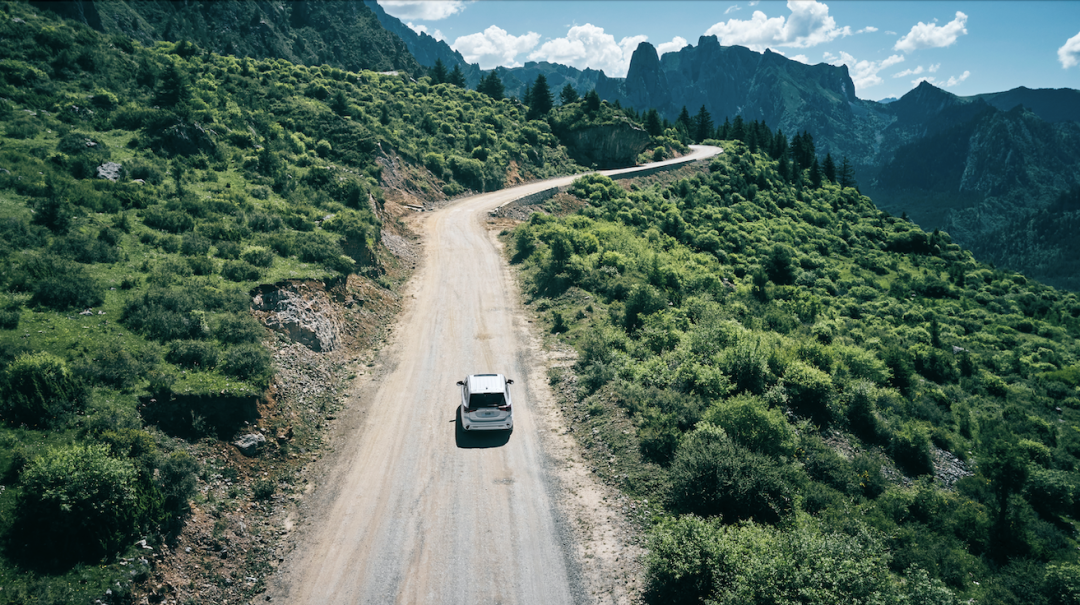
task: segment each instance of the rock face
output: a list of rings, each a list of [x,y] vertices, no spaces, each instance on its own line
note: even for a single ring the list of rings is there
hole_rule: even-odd
[[[114,162],[107,162],[97,167],[97,177],[115,182],[119,179],[122,167],[121,164]]]
[[[303,282],[261,287],[254,297],[252,304],[253,309],[263,315],[263,323],[271,329],[284,335],[292,341],[301,344],[315,352],[327,352],[335,350],[339,346],[340,332],[337,314],[327,293],[319,287]]]
[[[603,169],[632,166],[636,164],[636,158],[648,145],[651,137],[644,130],[626,121],[615,123],[581,127],[559,135],[560,139],[567,147],[572,157],[580,164]]]

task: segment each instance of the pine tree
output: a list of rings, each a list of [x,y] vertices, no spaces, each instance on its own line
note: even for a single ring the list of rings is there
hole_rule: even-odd
[[[580,97],[575,88],[568,82],[563,88],[560,93],[560,105],[566,105],[578,101]]]
[[[488,75],[481,79],[477,87],[477,91],[490,97],[495,100],[500,100],[504,98],[505,88],[501,80],[494,69]]]
[[[645,115],[644,126],[647,132],[652,136],[659,136],[663,134],[663,126],[658,112],[654,109],[649,109]]]
[[[812,188],[820,188],[822,184],[822,172],[818,161],[816,157],[814,157],[810,166],[810,171],[809,175]]]
[[[587,111],[591,113],[596,112],[601,107],[601,100],[595,88],[585,95],[585,103]]]
[[[737,115],[732,123],[729,133],[729,136],[731,140],[745,141],[746,139],[745,125],[741,115]]]
[[[712,136],[713,132],[713,122],[709,113],[703,104],[694,119],[694,130],[693,134],[695,141],[699,143]]]
[[[677,129],[681,125],[683,129],[687,132],[691,132],[691,118],[685,105],[683,105],[681,110],[676,120],[676,125]]]
[[[459,65],[455,65],[448,77],[447,82],[464,89],[466,85],[465,77]]]
[[[855,178],[854,169],[846,155],[845,155],[842,160],[841,166],[838,173],[838,180],[839,184],[842,188],[851,187],[858,188]]]
[[[434,84],[440,84],[448,82],[448,72],[444,64],[441,59],[437,59],[434,65],[431,69],[430,75]]]
[[[731,136],[731,124],[729,118],[725,116],[725,121],[723,125],[719,128],[718,138],[722,140],[729,140]]]
[[[774,136],[770,150],[770,156],[776,159],[786,158],[788,150],[788,142],[786,136],[782,134],[782,129],[778,129],[775,136]]]
[[[531,89],[530,97],[528,100],[529,110],[527,114],[527,119],[531,120],[541,118],[547,115],[551,110],[554,104],[552,94],[543,74],[539,74]]]
[[[837,180],[837,171],[835,163],[830,153],[827,153],[823,166],[824,177],[834,184]]]

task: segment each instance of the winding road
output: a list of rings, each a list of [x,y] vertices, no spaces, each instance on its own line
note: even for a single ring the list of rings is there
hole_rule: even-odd
[[[267,596],[276,603],[324,605],[329,604],[445,603],[450,604],[582,603],[590,600],[571,547],[570,521],[558,512],[559,489],[542,443],[541,428],[547,425],[538,391],[546,390],[544,370],[533,362],[529,342],[529,325],[512,276],[483,220],[490,210],[532,193],[573,182],[577,174],[465,198],[420,219],[425,258],[404,292],[409,301],[395,328],[395,336],[379,356],[383,369],[375,381],[358,379],[348,403],[354,418],[327,461],[325,477],[309,498],[307,515],[296,546],[271,580]],[[501,372],[513,379],[515,429],[512,435],[458,435],[454,423],[459,396],[455,382],[470,373]],[[695,145],[690,155],[659,164],[683,163],[713,156],[721,149]],[[656,168],[654,164],[602,173],[616,175]]]

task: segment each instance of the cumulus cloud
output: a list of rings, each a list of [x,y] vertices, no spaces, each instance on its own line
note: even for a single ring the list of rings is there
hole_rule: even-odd
[[[466,7],[464,0],[377,0],[385,12],[400,19],[435,20],[441,20],[463,11]]]
[[[869,33],[873,33],[878,31],[878,28],[871,26],[867,26],[855,32],[856,34]]]
[[[925,81],[938,86],[946,88],[952,87],[966,80],[971,74],[970,70],[966,70],[958,76],[952,76],[943,82],[932,76],[928,76],[920,77],[912,81],[912,86],[918,86],[921,82]],[[940,64],[932,65],[930,71],[936,71]]]
[[[962,82],[967,79],[970,75],[970,71],[966,70],[959,76],[955,76],[951,77],[945,82],[944,87],[951,87]]]
[[[676,36],[669,42],[662,43],[657,46],[658,55],[662,55],[669,52],[675,52],[687,46],[688,44],[687,40],[679,36]]]
[[[925,71],[923,66],[920,65],[913,69],[910,68],[896,73],[891,76],[894,78],[899,78],[913,75],[917,75],[921,74]]]
[[[931,73],[936,73],[939,69],[941,65],[942,64],[939,63],[935,64],[931,64],[927,70]]]
[[[878,76],[879,72],[893,65],[901,63],[906,59],[900,55],[893,55],[881,61],[856,60],[853,56],[848,53],[841,51],[838,57],[828,52],[824,53],[824,60],[834,66],[844,65],[848,66],[849,74],[857,90],[862,90],[883,83],[883,79]]]
[[[590,68],[602,70],[609,76],[622,77],[626,75],[632,54],[640,42],[646,41],[648,36],[642,35],[625,37],[616,43],[613,35],[605,33],[603,28],[587,23],[583,25],[571,27],[565,37],[548,40],[528,56],[530,60],[560,63],[581,69]],[[672,44],[682,38],[677,38],[666,44]]]
[[[851,35],[850,26],[837,27],[835,20],[828,13],[828,6],[815,0],[809,1],[788,0],[787,6],[791,13],[788,17],[782,16],[770,18],[762,11],[755,11],[749,20],[730,19],[726,22],[716,23],[705,32],[706,35],[716,35],[723,45],[743,45],[760,52],[771,46],[808,47],[831,41],[839,37]]]
[[[955,43],[958,37],[968,33],[965,26],[968,16],[962,12],[957,11],[954,20],[940,27],[935,23],[926,23],[920,22],[916,25],[894,45],[894,49],[907,53],[918,49],[947,47]]]
[[[425,33],[440,41],[445,41],[446,39],[444,34],[439,29],[431,30],[426,26],[421,24],[415,24],[411,22],[407,22],[406,25],[418,34]]]
[[[1080,32],[1077,35],[1067,40],[1063,46],[1058,49],[1058,57],[1064,69],[1080,64]]]
[[[809,64],[809,60],[807,56],[803,54],[797,54],[789,58],[793,60],[805,64]]]
[[[478,63],[481,69],[491,69],[497,66],[517,67],[522,65],[515,59],[518,55],[529,51],[537,45],[541,35],[533,31],[520,36],[514,36],[497,26],[493,25],[482,32],[459,37],[450,46],[455,50],[459,51],[469,63]]]

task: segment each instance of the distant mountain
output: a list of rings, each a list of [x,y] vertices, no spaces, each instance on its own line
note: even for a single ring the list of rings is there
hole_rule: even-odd
[[[282,58],[294,63],[309,65],[329,65],[347,70],[402,71],[418,76],[423,70],[401,39],[384,28],[369,7],[361,0],[329,0],[317,2],[256,2],[241,0],[78,0],[74,1],[35,1],[32,5],[84,23],[100,31],[132,38],[148,46],[157,41],[190,41],[205,49],[221,54],[262,58]]]
[[[1080,91],[1072,89],[1031,89],[1024,87],[1019,87],[1005,92],[976,95],[972,98],[978,98],[999,109],[1007,111],[1021,105],[1029,109],[1043,119],[1050,122],[1062,122],[1067,121],[1080,122]]]
[[[399,19],[386,13],[376,0],[364,0],[364,4],[375,16],[383,27],[399,37],[419,64],[426,67],[433,67],[437,60],[441,60],[448,70],[459,65],[466,76],[467,84],[474,88],[481,78],[481,71],[478,65],[468,63],[462,55],[444,42],[435,38],[427,33],[415,31]]]

